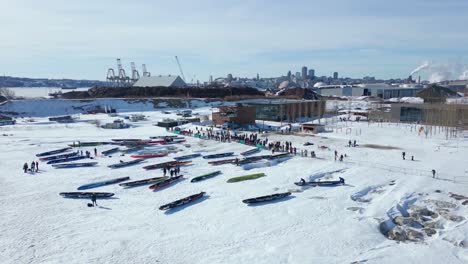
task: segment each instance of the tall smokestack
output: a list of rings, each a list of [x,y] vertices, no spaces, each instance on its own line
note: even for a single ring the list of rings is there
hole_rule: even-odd
[[[418,79],[418,84],[422,83],[421,82],[421,76],[419,74]]]

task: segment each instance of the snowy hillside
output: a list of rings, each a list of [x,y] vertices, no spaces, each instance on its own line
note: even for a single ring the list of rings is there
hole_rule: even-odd
[[[164,176],[161,170],[144,170],[142,166],[168,161],[177,156],[194,153],[209,154],[233,152],[240,158],[239,153],[253,148],[236,142],[227,143],[188,137],[186,144],[177,144],[178,153],[170,153],[167,157],[150,159],[139,165],[111,170],[108,165],[131,160],[129,154],[116,153],[109,157],[98,155],[94,160],[99,166],[86,168],[56,169],[40,161],[38,173],[32,174],[22,172],[23,163],[39,159],[34,154],[65,147],[73,142],[109,141],[116,138],[147,138],[171,134],[164,129],[153,125],[156,121],[169,116],[156,112],[144,112],[150,120],[134,123],[131,129],[106,130],[89,123],[56,124],[47,121],[45,114],[55,111],[51,107],[30,123],[20,121],[17,125],[0,127],[2,151],[0,155],[0,200],[2,215],[0,222],[0,263],[468,263],[468,179],[467,157],[468,139],[463,137],[447,139],[442,131],[428,138],[418,134],[416,126],[397,124],[338,123],[333,132],[316,135],[262,134],[259,139],[273,141],[290,141],[297,149],[297,156],[279,161],[265,161],[239,166],[231,164],[212,166],[203,158],[194,158],[191,165],[180,168],[185,179],[158,191],[152,191],[146,186],[125,189],[116,184],[89,190],[116,193],[111,199],[98,199],[98,207],[87,207],[88,199],[66,199],[59,196],[59,192],[72,192],[84,184],[128,176],[133,180]],[[175,210],[160,211],[159,206],[202,191],[208,195],[204,198]],[[244,199],[288,191],[293,194],[287,198],[251,206],[243,204]],[[347,184],[330,187],[303,187],[293,184],[303,178],[307,181],[330,181],[343,177]],[[263,172],[266,176],[254,180],[231,183],[225,182],[231,177]],[[192,183],[191,178],[220,169],[223,174],[200,182]],[[81,120],[96,120],[111,122],[114,118],[103,115],[82,115]],[[391,238],[405,240],[401,243],[388,238],[380,232],[384,227],[393,232]],[[334,150],[345,156],[343,162],[335,161]],[[357,141],[357,147],[348,147],[348,140]],[[197,125],[186,125],[184,129],[196,130]],[[97,146],[98,153],[112,146]],[[301,157],[300,151],[308,150],[308,157]],[[254,155],[272,154],[267,149]],[[93,152],[93,146],[80,149]],[[309,157],[312,150],[317,154],[316,158]],[[436,178],[432,177],[431,169],[436,170]],[[402,152],[406,152],[406,159],[402,160]],[[307,141],[315,145],[304,146]]]

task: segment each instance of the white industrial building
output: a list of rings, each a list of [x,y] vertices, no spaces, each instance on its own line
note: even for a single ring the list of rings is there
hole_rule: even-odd
[[[160,76],[146,76],[142,77],[132,85],[135,87],[185,87],[186,83],[184,82],[180,76],[174,75],[163,76],[159,75]]]
[[[348,85],[325,85],[322,83],[317,83],[314,87],[315,91],[322,96],[373,96],[385,99],[407,97],[415,97],[417,92],[421,91],[424,88],[420,85],[404,86],[403,87],[397,86],[393,86],[383,83],[370,84]]]

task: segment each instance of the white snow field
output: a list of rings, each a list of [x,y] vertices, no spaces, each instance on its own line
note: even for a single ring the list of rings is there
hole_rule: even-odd
[[[468,197],[455,199],[450,194],[468,195],[468,139],[461,137],[447,140],[443,131],[430,137],[418,136],[414,125],[346,123],[349,127],[314,136],[270,134],[262,134],[262,139],[290,141],[298,148],[298,156],[278,163],[265,162],[243,167],[229,164],[217,166],[208,165],[205,159],[195,158],[192,165],[180,168],[185,179],[154,193],[145,186],[126,189],[117,184],[86,190],[116,193],[112,199],[98,199],[98,207],[87,207],[88,199],[68,199],[58,196],[60,192],[76,191],[79,185],[126,176],[134,180],[162,176],[162,170],[145,171],[142,166],[167,161],[173,157],[193,153],[211,154],[232,151],[238,154],[253,147],[232,143],[223,143],[186,137],[188,146],[177,145],[179,151],[163,158],[150,159],[139,165],[111,170],[107,165],[130,160],[129,155],[114,154],[110,157],[97,156],[98,167],[57,169],[40,161],[40,173],[32,174],[22,172],[23,163],[38,160],[34,154],[64,147],[74,141],[109,141],[113,138],[143,138],[169,134],[165,129],[154,126],[157,120],[172,116],[155,112],[145,112],[149,120],[136,123],[131,129],[107,130],[83,121],[97,119],[103,122],[115,119],[106,115],[81,115],[80,123],[56,124],[43,117],[31,122],[19,121],[17,125],[0,127],[0,168],[0,263],[302,263],[468,263]],[[406,223],[417,209],[424,224],[424,229],[416,223],[402,225],[396,228],[417,231],[407,241],[399,242],[387,238],[380,231],[383,222],[391,226],[395,217]],[[160,211],[159,206],[196,193],[207,192],[207,198],[171,211]],[[347,182],[344,186],[302,188],[294,184],[302,177],[307,180],[335,180],[342,176]],[[242,203],[243,199],[287,191],[293,192],[289,198],[252,206]],[[232,183],[226,183],[229,178],[263,171],[267,176],[254,180]],[[190,178],[221,169],[222,175],[192,184]],[[347,155],[343,162],[334,161],[334,150]],[[358,147],[347,147],[348,140],[357,140]],[[309,157],[300,157],[299,152],[308,148]],[[112,146],[98,146],[99,153]],[[437,179],[432,178],[431,169],[437,170]],[[316,151],[317,159],[310,158],[310,151]],[[313,146],[303,147],[304,142],[313,142]],[[319,149],[318,145],[326,145],[329,149]],[[406,151],[406,160],[402,160],[402,151]],[[195,125],[187,125],[183,127],[195,129]],[[256,155],[272,153],[264,150]],[[424,213],[422,207],[432,211]],[[90,147],[79,150],[94,150]]]

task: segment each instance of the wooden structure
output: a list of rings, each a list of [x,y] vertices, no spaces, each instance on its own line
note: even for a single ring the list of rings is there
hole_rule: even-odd
[[[212,112],[212,120],[214,125],[221,125],[230,124],[234,126],[239,126],[250,125],[255,124],[256,116],[256,106],[239,104],[235,106],[227,106],[219,107],[219,112]]]
[[[301,125],[301,131],[304,133],[310,133],[315,134],[325,132],[325,126],[321,124],[304,123],[302,124]]]

